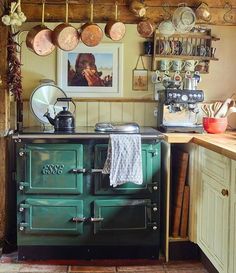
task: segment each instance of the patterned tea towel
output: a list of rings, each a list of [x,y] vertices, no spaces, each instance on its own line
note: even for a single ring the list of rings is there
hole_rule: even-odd
[[[143,180],[142,165],[141,137],[140,135],[134,134],[111,134],[108,147],[108,152],[106,161],[102,173],[106,174],[110,173],[110,185],[114,187],[123,184],[127,182],[132,182],[136,184],[142,184]]]

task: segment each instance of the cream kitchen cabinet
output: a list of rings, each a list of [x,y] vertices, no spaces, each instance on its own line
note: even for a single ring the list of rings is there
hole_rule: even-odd
[[[229,268],[228,273],[236,272],[236,162],[235,160],[231,160],[231,178],[230,197],[230,224],[229,228],[230,232],[229,245]]]
[[[200,147],[199,150],[199,178],[198,207],[197,234],[197,242],[199,246],[215,267],[220,273],[232,273],[236,271],[228,271],[228,267],[229,251],[229,214],[230,200],[229,196],[230,180],[230,166],[231,160],[224,156],[204,148]],[[236,217],[236,208],[234,214]],[[236,236],[233,233],[232,236]]]

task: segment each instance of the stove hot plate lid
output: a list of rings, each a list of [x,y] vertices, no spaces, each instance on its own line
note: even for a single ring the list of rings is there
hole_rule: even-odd
[[[135,133],[139,133],[140,129],[139,125],[136,123],[116,123],[104,122],[100,122],[102,123],[97,123],[95,126],[95,131],[106,132],[122,132]]]

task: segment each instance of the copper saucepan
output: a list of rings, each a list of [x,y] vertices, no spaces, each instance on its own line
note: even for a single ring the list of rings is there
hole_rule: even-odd
[[[43,1],[42,4],[42,21],[41,25],[38,25],[32,28],[28,33],[26,37],[26,43],[27,47],[35,53],[40,56],[46,56],[50,54],[55,48],[55,47],[52,41],[52,30],[48,28],[44,25],[44,17],[45,5],[45,1]]]
[[[124,24],[121,22],[117,20],[118,16],[118,6],[116,1],[115,8],[115,20],[111,20],[106,24],[105,28],[105,32],[106,36],[114,41],[118,41],[122,39],[124,37],[126,29]]]
[[[66,18],[65,23],[60,24],[54,29],[52,39],[53,39],[53,43],[61,49],[67,51],[69,51],[75,49],[79,42],[79,34],[76,28],[72,26],[68,23],[68,0],[66,2]]]
[[[141,21],[137,24],[137,30],[141,37],[146,38],[147,38],[151,37],[156,28],[156,26],[154,22],[150,19],[145,19]]]
[[[99,44],[103,37],[103,32],[101,28],[96,24],[93,23],[93,2],[92,0],[90,5],[91,9],[91,15],[90,22],[85,23],[81,28],[81,39],[84,44],[91,47],[95,46]]]

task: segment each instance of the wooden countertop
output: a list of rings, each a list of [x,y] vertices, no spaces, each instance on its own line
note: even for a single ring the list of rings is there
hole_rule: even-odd
[[[229,131],[224,134],[196,134],[174,133],[166,133],[165,136],[165,140],[169,143],[194,143],[211,150],[221,154],[230,158],[234,160],[236,160],[236,132],[233,132]]]

